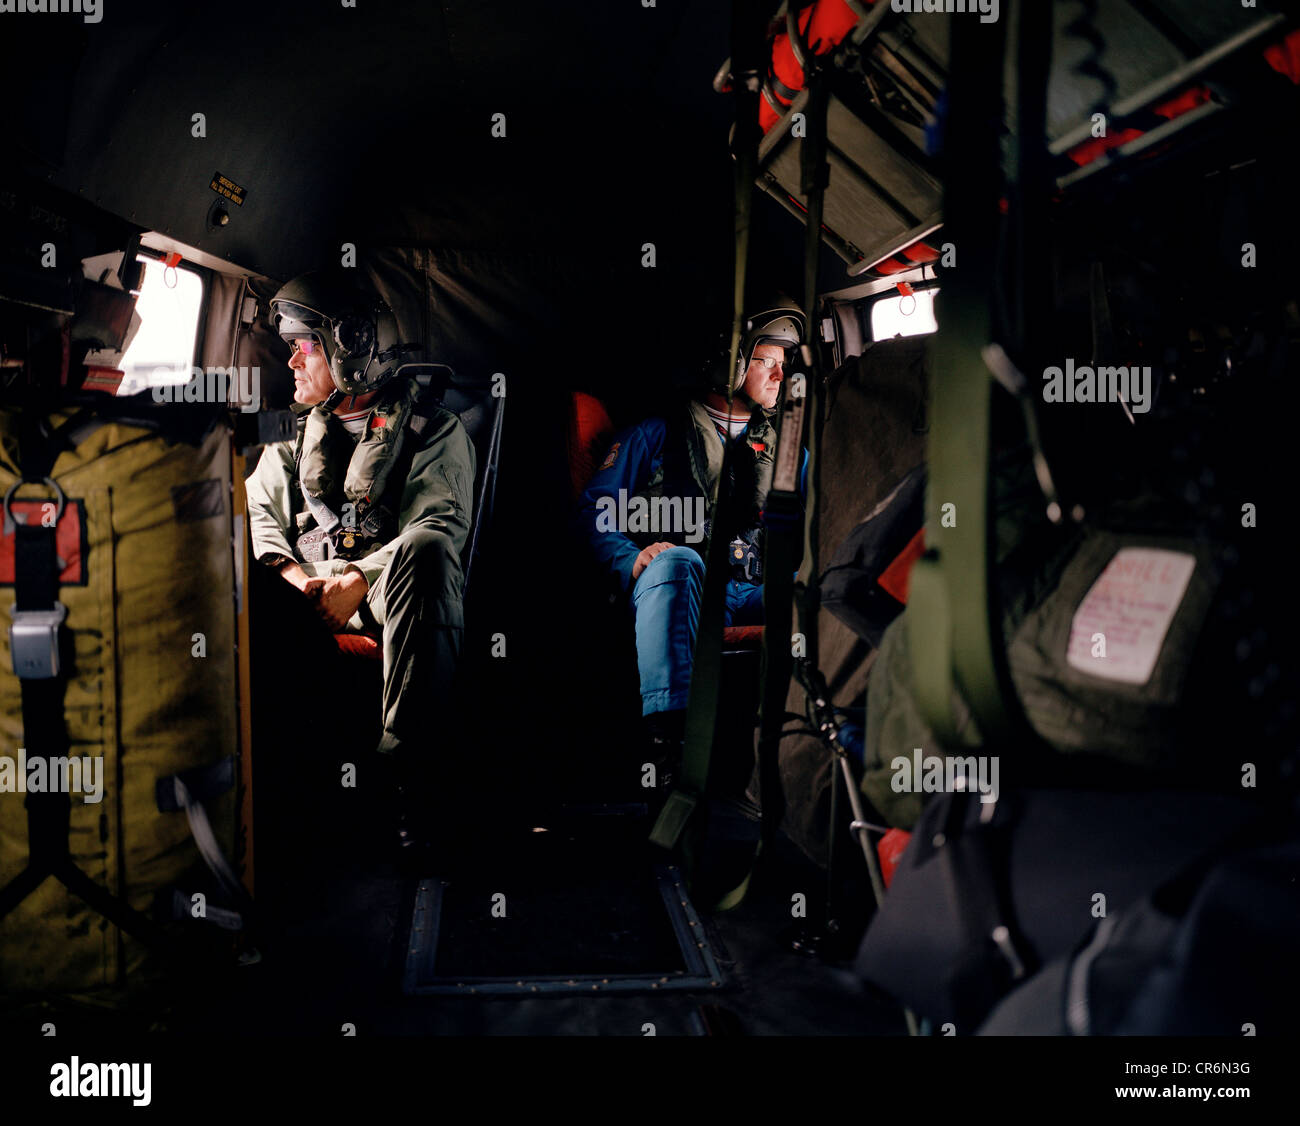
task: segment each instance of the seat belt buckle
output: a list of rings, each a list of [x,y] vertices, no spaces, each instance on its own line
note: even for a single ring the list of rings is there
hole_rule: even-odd
[[[30,610],[18,610],[15,604],[11,609],[10,645],[13,670],[17,678],[30,680],[51,679],[59,676],[61,669],[58,640],[59,629],[66,618],[67,608],[57,601],[51,609]]]

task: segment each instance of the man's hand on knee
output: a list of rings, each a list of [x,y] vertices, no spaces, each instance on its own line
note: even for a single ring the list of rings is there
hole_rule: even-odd
[[[650,545],[641,551],[634,562],[632,573],[632,578],[634,582],[638,579],[653,558],[662,552],[673,547],[672,543],[661,541]]]

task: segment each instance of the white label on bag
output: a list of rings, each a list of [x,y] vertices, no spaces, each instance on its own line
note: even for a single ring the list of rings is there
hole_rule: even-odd
[[[1153,548],[1123,548],[1115,554],[1088,592],[1072,619],[1067,655],[1068,666],[1093,676],[1133,684],[1145,684],[1152,674],[1171,621],[1180,604],[1195,567],[1194,555]]]

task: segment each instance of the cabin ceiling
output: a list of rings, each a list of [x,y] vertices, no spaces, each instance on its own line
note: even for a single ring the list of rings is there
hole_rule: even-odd
[[[729,45],[729,5],[672,0],[520,5],[509,0],[358,0],[356,8],[321,0],[233,0],[218,7],[178,5],[170,0],[103,0],[103,20],[90,26],[74,16],[6,16],[0,79],[8,112],[0,124],[29,172],[124,219],[255,273],[282,278],[331,258],[342,241],[451,247],[508,255],[553,248],[595,259],[614,246],[677,238],[685,254],[718,231],[714,257],[726,256],[731,100],[712,93],[711,80]],[[826,203],[828,231],[847,248],[850,274],[923,236],[940,221],[941,186],[917,131],[876,142],[867,125],[854,122],[832,133],[834,171]],[[1260,0],[1255,9],[1213,0],[1097,0],[1093,21],[1116,104],[1282,9],[1282,0]],[[1056,4],[1047,132],[1059,142],[1085,126],[1105,89],[1086,63],[1096,44],[1076,21],[1086,6],[1063,0]],[[765,141],[763,175],[789,214],[799,216],[798,146],[778,124]],[[886,18],[883,28],[913,43],[944,77],[951,19],[914,15]],[[210,223],[218,172],[247,191],[223,228]],[[506,114],[507,138],[490,136],[494,113]],[[205,114],[206,137],[192,136],[195,113]]]
[[[631,171],[632,154],[671,122],[684,143],[724,130],[730,105],[709,87],[719,46],[727,41],[727,7],[661,0],[651,9],[638,3],[517,5],[499,0],[443,0],[418,5],[392,0],[360,0],[356,8],[313,0],[192,6],[161,0],[104,0],[102,22],[85,26],[77,16],[6,17],[4,84],[17,111],[5,125],[32,173],[122,217],[260,273],[281,277],[318,258],[352,200],[383,201],[389,193],[442,198],[464,241],[492,238],[493,217],[481,201],[507,188],[521,197],[531,182],[565,177],[563,160],[623,159]],[[220,199],[209,184],[218,172],[247,190],[224,230],[209,226],[209,208]],[[491,115],[507,114],[507,139],[491,138]],[[192,136],[192,114],[206,115],[206,137]],[[501,184],[482,183],[490,168],[499,169]],[[617,183],[619,165],[604,168],[605,181]]]

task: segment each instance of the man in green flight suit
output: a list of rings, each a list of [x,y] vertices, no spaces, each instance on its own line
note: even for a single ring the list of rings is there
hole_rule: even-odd
[[[396,378],[404,351],[392,310],[337,271],[303,274],[280,289],[271,302],[271,325],[291,345],[295,403],[302,404],[296,440],[267,446],[247,484],[253,557],[305,594],[331,633],[365,633],[383,643],[383,733],[377,749],[385,777],[408,777],[430,740],[430,728],[448,705],[463,634],[461,557],[468,537],[476,454],[460,418],[420,392],[415,379]]]

